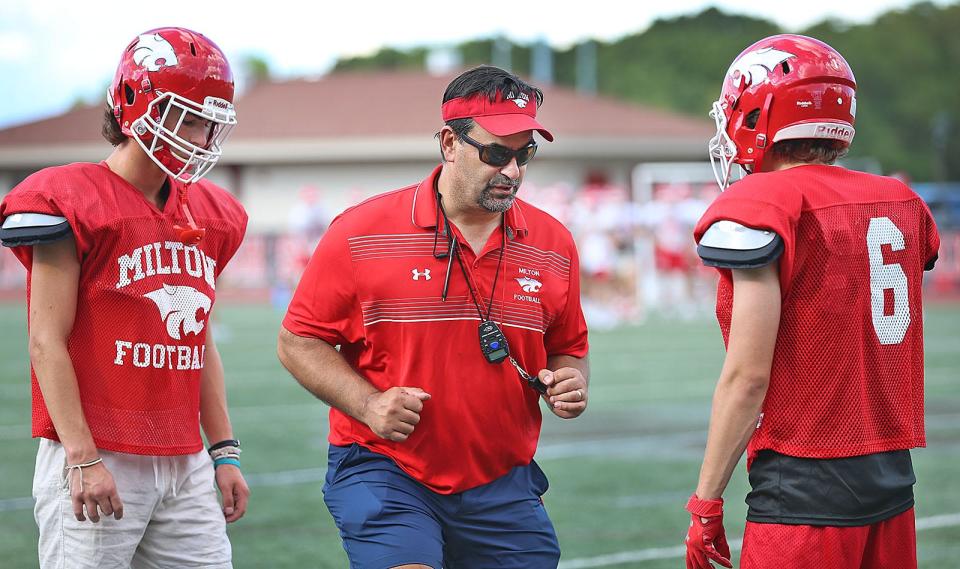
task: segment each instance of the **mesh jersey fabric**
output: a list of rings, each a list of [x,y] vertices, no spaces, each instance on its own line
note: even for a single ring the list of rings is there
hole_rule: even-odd
[[[714,221],[729,220],[754,228],[775,231],[784,241],[784,252],[779,261],[782,312],[768,391],[763,404],[761,423],[748,445],[748,462],[763,448],[793,456],[813,458],[835,458],[924,446],[923,401],[923,352],[921,286],[923,270],[935,260],[940,239],[928,207],[914,192],[895,179],[856,172],[832,166],[806,165],[775,172],[751,174],[718,197],[694,229],[697,242]],[[733,291],[731,270],[721,269],[717,295],[717,316],[726,343],[729,336]]]
[[[16,213],[33,212],[67,217],[72,230],[81,267],[74,327],[68,339],[68,351],[76,373],[83,411],[98,448],[136,454],[159,455],[189,454],[202,449],[199,427],[199,384],[205,357],[205,339],[215,295],[216,278],[239,247],[248,219],[241,205],[226,191],[205,180],[194,184],[187,190],[190,212],[207,233],[197,246],[185,246],[179,239],[174,224],[187,225],[176,198],[182,186],[171,180],[170,193],[162,212],[135,187],[108,169],[106,164],[80,163],[45,169],[27,178],[7,195],[0,206],[0,218]],[[32,369],[33,436],[59,440]],[[33,247],[15,247],[14,252],[27,269],[29,289]]]

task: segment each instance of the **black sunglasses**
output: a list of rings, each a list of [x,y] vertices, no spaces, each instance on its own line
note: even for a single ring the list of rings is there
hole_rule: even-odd
[[[494,144],[484,145],[464,134],[459,137],[464,141],[478,149],[480,161],[495,167],[503,167],[510,163],[513,158],[516,158],[518,166],[522,166],[532,160],[537,150],[537,146],[536,142],[532,142],[516,151],[498,144]]]

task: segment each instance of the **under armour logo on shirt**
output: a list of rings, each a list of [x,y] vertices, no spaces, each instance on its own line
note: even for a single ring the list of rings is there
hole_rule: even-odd
[[[421,272],[416,269],[412,269],[412,279],[416,281],[420,279],[420,277],[424,277],[425,280],[431,280],[430,268],[428,268]]]

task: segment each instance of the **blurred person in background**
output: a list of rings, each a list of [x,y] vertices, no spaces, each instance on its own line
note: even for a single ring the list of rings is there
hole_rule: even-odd
[[[639,207],[639,222],[644,225],[653,241],[653,264],[655,279],[648,278],[647,282],[656,288],[656,306],[648,307],[664,314],[689,320],[697,314],[698,304],[694,288],[697,262],[695,248],[689,241],[689,235],[697,220],[706,209],[706,204],[695,196],[691,184],[683,182],[658,184],[654,188],[653,199]]]
[[[764,39],[742,51],[728,70],[719,100],[712,106],[718,132],[709,145],[721,189],[726,187],[734,162],[750,173],[715,199],[694,230],[702,262],[720,271],[716,313],[728,351],[715,391],[705,454],[696,491],[686,504],[692,518],[686,540],[688,568],[707,569],[712,561],[731,568],[729,549],[722,524],[724,490],[745,448],[751,488],[741,559],[741,568],[904,569],[917,566],[913,487],[915,480],[909,449],[925,445],[924,416],[922,277],[936,262],[940,237],[926,204],[901,181],[833,166],[853,140],[857,85],[845,58],[825,43],[804,36],[780,35]]]
[[[441,109],[444,125],[438,133],[442,162],[423,182],[372,198],[344,212],[332,222],[309,263],[284,320],[277,347],[282,363],[307,390],[330,405],[330,445],[324,499],[339,529],[351,566],[369,568],[421,568],[557,567],[560,553],[556,535],[541,499],[549,483],[534,459],[541,425],[541,397],[559,418],[577,418],[587,407],[587,332],[581,308],[577,251],[570,233],[554,218],[516,197],[526,169],[537,149],[534,131],[550,141],[553,137],[535,118],[543,93],[503,69],[483,65],[465,72],[448,84]]]
[[[237,249],[245,232],[247,216],[240,204],[225,190],[201,179],[219,159],[223,142],[235,124],[233,75],[223,52],[204,35],[182,28],[166,27],[139,34],[124,51],[110,90],[102,132],[115,149],[105,161],[48,168],[25,179],[0,204],[1,238],[28,270],[29,341],[33,400],[32,432],[40,440],[33,486],[41,568],[232,567],[226,524],[245,515],[249,490],[239,470],[239,443],[234,437],[226,406],[223,367],[209,328],[217,278]],[[203,449],[200,427],[211,444],[208,452]]]

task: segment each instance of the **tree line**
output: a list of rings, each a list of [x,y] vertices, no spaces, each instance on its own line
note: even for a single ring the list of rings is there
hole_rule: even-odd
[[[905,172],[915,181],[960,180],[960,2],[942,6],[923,1],[905,9],[886,12],[869,23],[854,25],[829,19],[797,33],[822,39],[841,52],[850,64],[858,81],[857,135],[849,156],[850,160],[876,164],[884,173]],[[694,15],[656,20],[648,29],[610,42],[594,41],[595,83],[598,94],[703,117],[719,93],[723,75],[736,54],[757,39],[786,31],[769,21],[710,8]],[[539,46],[514,43],[499,37],[468,41],[453,47],[464,66],[496,62],[496,50],[506,49],[512,71],[528,77],[533,70],[533,52]],[[371,56],[339,59],[333,71],[404,69],[425,69],[432,48],[418,47],[406,50],[384,48]],[[574,88],[577,82],[577,51],[582,44],[563,49],[551,49],[553,83]]]

